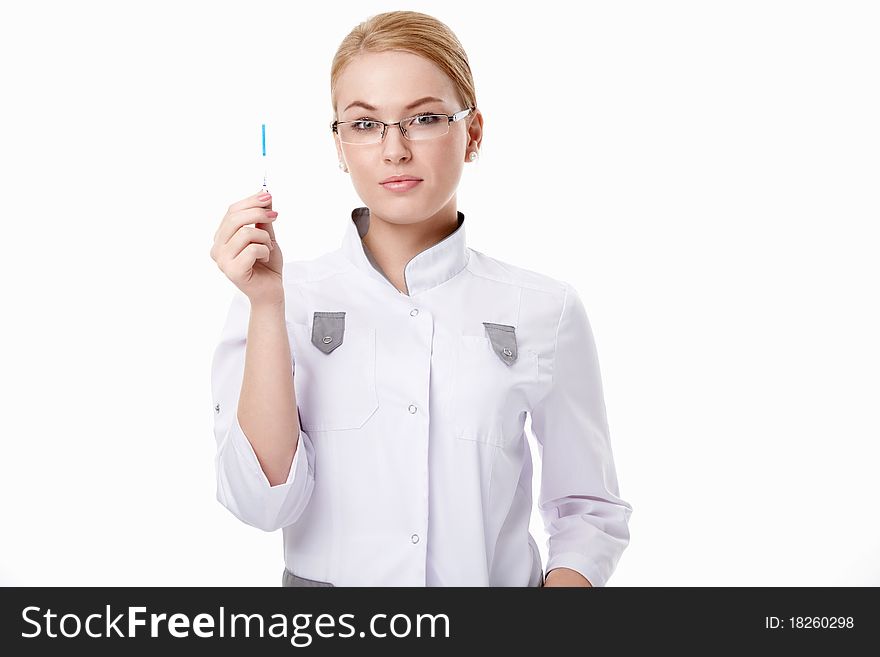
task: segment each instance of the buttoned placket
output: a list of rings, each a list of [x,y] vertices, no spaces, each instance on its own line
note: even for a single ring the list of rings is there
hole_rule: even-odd
[[[429,513],[429,469],[430,417],[425,413],[419,413],[419,406],[415,403],[411,403],[407,411],[417,419],[421,419],[420,414],[424,419],[420,433],[422,445],[422,495],[421,499],[422,505],[422,511],[421,516],[423,520],[422,527],[417,528],[410,538],[411,542],[415,547],[420,541],[420,532],[427,533]],[[431,318],[422,314],[421,325],[420,331],[429,333],[433,331]],[[427,552],[426,543],[421,544],[422,557],[419,562],[425,569],[427,560]],[[419,322],[419,308],[413,307],[409,313],[411,320]],[[426,391],[430,389],[430,380],[428,380],[425,387]],[[423,570],[422,577],[427,575]],[[430,377],[430,366],[428,370]]]
[[[395,295],[396,300],[407,299],[410,319],[417,322],[423,344],[432,345],[434,319],[431,313],[420,308],[415,299],[422,293],[450,279],[465,268],[468,259],[463,212],[457,212],[458,227],[444,239],[414,256],[404,268],[404,281],[409,294],[400,291],[381,270],[363,241],[369,229],[370,213],[366,206],[352,210],[351,219],[343,244],[343,252],[351,264]],[[401,390],[424,391],[422,398],[411,399],[406,409],[409,419],[418,425],[411,435],[418,435],[422,446],[421,472],[422,488],[422,523],[407,539],[413,547],[421,550],[422,579],[426,578],[427,544],[421,537],[427,534],[429,515],[429,474],[430,418],[427,412],[430,387],[430,352],[423,356],[428,360],[427,375],[423,381],[405,379],[417,376],[421,368],[410,368],[399,383]]]

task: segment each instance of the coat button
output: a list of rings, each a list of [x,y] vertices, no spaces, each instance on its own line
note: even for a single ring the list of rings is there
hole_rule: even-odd
[[[510,349],[508,348],[504,348],[503,350],[503,354],[508,357],[512,355],[512,353]]]
[[[323,339],[323,343],[327,344],[331,343],[333,338],[330,336],[325,336]]]
[[[419,312],[418,308],[415,308],[411,310],[410,315],[413,317],[417,316],[419,313]]]
[[[419,535],[417,534],[413,534],[411,538],[412,543],[415,544],[419,542]]]
[[[415,414],[417,410],[417,408],[416,406],[411,404],[412,405],[409,405],[408,409],[411,414]]]

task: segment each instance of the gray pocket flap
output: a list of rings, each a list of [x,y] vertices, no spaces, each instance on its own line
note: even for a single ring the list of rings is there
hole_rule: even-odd
[[[498,324],[489,322],[483,322],[492,345],[493,349],[505,364],[510,365],[517,360],[517,346],[514,326]]]
[[[345,318],[345,312],[314,312],[311,338],[311,342],[319,349],[323,352],[328,354],[342,344],[344,338]]]

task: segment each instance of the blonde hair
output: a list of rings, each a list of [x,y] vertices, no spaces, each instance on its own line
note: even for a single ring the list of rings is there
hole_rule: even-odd
[[[439,67],[451,80],[463,104],[461,108],[477,106],[475,87],[468,59],[463,47],[449,27],[434,17],[414,11],[391,11],[373,16],[356,26],[342,41],[333,59],[331,67],[331,101],[333,108],[333,120],[338,120],[336,86],[341,73],[354,57],[362,53],[376,53],[394,50],[407,52],[424,57]]]

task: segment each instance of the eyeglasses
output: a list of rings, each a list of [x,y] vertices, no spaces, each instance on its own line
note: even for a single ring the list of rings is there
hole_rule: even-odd
[[[452,115],[429,113],[425,113],[405,118],[393,123],[387,123],[372,119],[361,119],[350,121],[332,121],[331,126],[332,131],[338,134],[342,143],[359,145],[381,143],[388,127],[397,125],[405,138],[412,141],[423,141],[440,137],[448,133],[451,123],[463,119],[476,108],[471,106]]]

